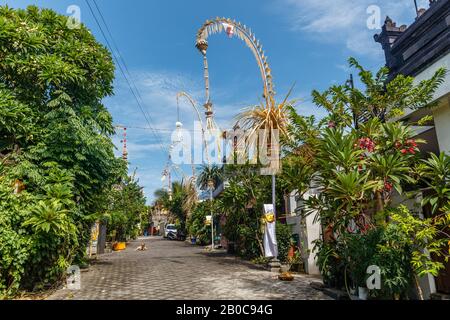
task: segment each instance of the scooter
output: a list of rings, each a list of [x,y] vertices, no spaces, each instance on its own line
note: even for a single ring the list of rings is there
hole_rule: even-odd
[[[174,232],[170,231],[169,231],[167,235],[167,239],[172,240],[176,240],[177,238],[177,236]]]
[[[177,231],[177,240],[180,241],[185,241],[186,239],[186,235],[185,233],[181,231]]]

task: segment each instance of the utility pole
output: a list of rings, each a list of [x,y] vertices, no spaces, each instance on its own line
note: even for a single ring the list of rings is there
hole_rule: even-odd
[[[208,182],[208,186],[210,193],[209,192],[210,198],[210,205],[211,223],[211,241],[212,239],[211,247],[211,251],[215,250],[214,249],[214,225],[213,206],[213,191],[215,186],[214,185],[214,181],[211,179],[209,179]]]
[[[213,204],[213,190],[214,189],[210,188],[210,196],[211,214],[211,239],[212,237],[211,251],[215,250],[214,249],[214,220],[212,204]]]
[[[167,171],[168,179],[168,186],[169,200],[172,200],[172,193],[171,176],[171,171],[169,166],[168,169],[168,173]],[[171,157],[169,154],[169,162],[171,161]]]
[[[116,125],[113,127],[123,130],[123,137],[121,141],[120,141],[122,144],[122,155],[123,161],[124,159],[127,164],[128,167],[128,158],[127,139],[127,127],[126,127],[122,125]]]
[[[417,0],[414,0],[415,8],[416,12],[416,16],[420,15],[419,14],[419,10],[418,7]]]
[[[358,129],[359,125],[358,124],[358,118],[356,113],[355,108],[356,107],[352,106],[352,112],[354,125],[355,129]],[[350,78],[347,81],[347,85],[349,85],[353,92],[354,88],[354,83],[353,74],[350,74]]]

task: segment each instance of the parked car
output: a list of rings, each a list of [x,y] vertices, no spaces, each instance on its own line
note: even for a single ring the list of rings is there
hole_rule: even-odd
[[[167,224],[164,229],[164,238],[167,238],[168,237],[168,233],[171,232],[175,234],[177,233],[177,230],[175,225],[173,224]]]

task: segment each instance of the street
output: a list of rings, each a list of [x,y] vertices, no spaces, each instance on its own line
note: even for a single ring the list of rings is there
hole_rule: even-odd
[[[310,286],[310,282],[318,280],[306,275],[296,275],[293,282],[283,282],[277,279],[277,275],[269,272],[258,266],[222,252],[208,253],[203,247],[190,245],[184,242],[164,240],[160,237],[151,237],[132,241],[125,251],[113,252],[101,255],[95,263],[86,271],[81,272],[81,289],[77,290],[59,289],[47,298],[51,300],[59,299],[88,300],[98,299],[102,300],[127,299],[151,300],[184,299],[196,300],[201,299],[268,299],[281,299],[285,300],[302,299],[332,299]],[[144,252],[135,250],[144,241],[148,249]]]

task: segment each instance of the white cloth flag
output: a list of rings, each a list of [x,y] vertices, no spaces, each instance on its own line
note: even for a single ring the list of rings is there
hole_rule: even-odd
[[[275,219],[271,222],[267,221],[267,218],[266,220],[265,229],[263,242],[264,244],[265,257],[277,257],[278,255],[278,249],[276,237],[276,224]],[[273,205],[271,204],[264,204],[265,214],[270,216],[271,215],[274,217],[273,209]]]
[[[234,26],[227,23],[222,23],[222,25],[225,31],[229,38],[230,36],[230,39],[233,35],[234,33]]]

